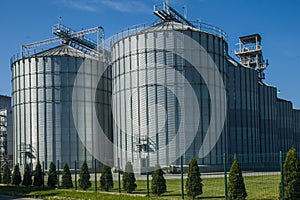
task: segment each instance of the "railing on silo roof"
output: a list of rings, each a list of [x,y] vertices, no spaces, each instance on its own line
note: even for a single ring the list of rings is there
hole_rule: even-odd
[[[114,35],[109,39],[110,41],[110,46],[111,46],[117,42],[131,35],[133,35],[152,26],[159,24],[160,23],[155,22],[153,23],[144,23],[131,26],[121,31]],[[221,38],[227,42],[228,42],[228,36],[225,31],[224,31],[220,28],[216,26],[214,26],[210,24],[201,22],[202,21],[196,20],[198,21],[193,21],[191,22],[194,26],[197,29],[203,32],[205,32],[216,36]],[[183,26],[181,27],[188,27],[187,25],[182,24]]]
[[[206,32],[214,35],[219,37],[223,39],[227,42],[228,42],[228,36],[225,31],[224,31],[220,28],[216,26],[206,23],[201,22],[201,21],[198,20],[196,21],[191,22],[196,28],[204,32]]]
[[[131,35],[133,35],[151,26],[156,25],[153,23],[143,23],[141,24],[137,24],[129,27],[121,31],[114,35],[110,38],[110,46],[111,46],[118,41],[123,39]]]

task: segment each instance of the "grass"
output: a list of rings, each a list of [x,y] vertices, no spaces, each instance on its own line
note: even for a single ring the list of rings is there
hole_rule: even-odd
[[[181,187],[180,180],[176,179],[167,180],[167,192],[159,198],[154,196],[146,197],[146,181],[140,179],[136,182],[138,186],[133,195],[125,194],[125,191],[121,190],[121,194],[118,193],[118,182],[114,180],[114,189],[110,193],[100,192],[93,192],[94,188],[94,181],[92,187],[87,191],[77,190],[79,191],[60,189],[51,189],[46,187],[43,189],[34,187],[12,186],[0,185],[0,194],[3,194],[15,196],[23,196],[40,198],[45,199],[51,199],[55,196],[56,199],[109,199],[132,200],[139,199],[181,199]],[[280,179],[279,175],[262,175],[260,176],[248,176],[244,177],[246,188],[248,195],[247,199],[278,199],[279,193],[279,185]],[[199,196],[199,199],[224,199],[224,182],[223,178],[203,178],[203,194]],[[97,184],[99,188],[99,180]],[[151,181],[149,185],[151,189]]]
[[[246,188],[248,195],[247,199],[249,200],[251,199],[255,200],[260,199],[279,199],[279,194],[280,176],[278,175],[270,175],[268,176],[260,176],[244,177],[245,181]]]

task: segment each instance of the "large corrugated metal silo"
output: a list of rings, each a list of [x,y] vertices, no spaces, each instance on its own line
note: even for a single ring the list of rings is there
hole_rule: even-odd
[[[109,115],[110,111],[105,105],[109,105],[107,97],[101,102],[100,97],[110,95],[110,73],[106,71],[97,88],[91,85],[91,81],[97,79],[99,75],[99,71],[105,67],[104,62],[98,58],[85,53],[67,44],[61,44],[61,45],[33,55],[19,59],[12,63],[11,68],[12,72],[14,127],[14,162],[24,164],[25,162],[35,164],[38,160],[45,163],[46,168],[49,166],[50,162],[59,160],[62,168],[64,163],[68,163],[71,168],[74,168],[74,161],[80,162],[78,166],[86,159],[89,166],[92,167],[93,155],[93,137],[99,130],[92,128],[97,119],[91,117],[92,110],[97,108],[100,121],[106,130],[111,130],[111,121]],[[86,97],[82,108],[78,108],[77,113],[73,113],[72,108],[72,100],[78,100],[72,98],[72,93],[74,89],[74,82],[80,67],[84,66],[83,74],[85,78],[83,85],[81,85],[83,93],[79,95]],[[84,123],[85,130],[83,137],[79,137],[75,124],[79,121]],[[97,91],[97,99],[92,99],[91,91]],[[109,123],[104,123],[104,119],[109,120]],[[101,85],[101,81],[106,83]],[[74,116],[80,116],[75,119]]]
[[[124,166],[127,160],[133,162],[136,168],[143,170],[147,164],[147,156],[149,156],[150,167],[158,163],[163,166],[174,164],[179,165],[178,148],[186,141],[177,141],[171,146],[171,142],[178,133],[183,111],[190,113],[183,120],[183,130],[187,137],[194,137],[193,142],[188,147],[183,156],[184,164],[188,164],[192,157],[196,157],[199,164],[212,165],[222,163],[222,155],[226,150],[226,124],[219,139],[214,133],[210,135],[207,144],[203,142],[208,130],[211,114],[211,101],[207,84],[213,88],[220,87],[216,74],[220,74],[225,86],[227,77],[226,61],[227,51],[227,40],[219,33],[223,33],[220,29],[215,33],[197,28],[170,20],[162,22],[148,28],[133,32],[129,30],[125,33],[116,35],[111,48],[112,58],[113,98],[113,112],[117,123],[114,127],[114,140],[119,148],[115,148],[114,156],[116,165]],[[203,79],[203,75],[193,67],[193,62],[201,63],[202,72],[210,75],[210,79],[207,83]],[[192,103],[188,105],[189,100],[193,95],[181,89],[187,83],[191,86],[196,96]],[[202,144],[212,149],[208,155],[199,155]],[[141,149],[146,141],[148,143],[146,151],[148,155],[141,155]],[[216,104],[220,105],[226,101],[224,96],[218,96]],[[210,59],[217,65],[217,69],[208,65]],[[217,116],[224,112],[224,107],[216,111]],[[223,127],[223,123],[216,125]],[[212,140],[219,141],[215,144]],[[199,121],[195,120],[200,116]],[[175,96],[174,91],[178,91]]]

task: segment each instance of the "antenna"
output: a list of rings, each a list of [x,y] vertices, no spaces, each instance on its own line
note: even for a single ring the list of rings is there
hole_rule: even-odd
[[[187,7],[185,6],[182,7],[184,11],[184,18],[187,19]]]
[[[166,5],[169,6],[170,4],[170,0],[166,0]]]
[[[61,24],[62,18],[60,15],[58,21],[59,23],[57,24]]]

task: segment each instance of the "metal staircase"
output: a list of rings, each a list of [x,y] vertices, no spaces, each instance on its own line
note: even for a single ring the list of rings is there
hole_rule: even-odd
[[[169,5],[167,2],[162,3],[164,4],[156,5],[154,7],[154,14],[156,15],[164,21],[173,21],[181,23],[189,26],[194,27],[194,25],[183,16],[170,6]]]
[[[7,111],[6,109],[2,109],[1,111],[0,109],[0,167],[2,168],[6,165],[7,161]]]
[[[59,23],[52,26],[52,33],[58,37],[48,39],[28,44],[22,45],[21,57],[30,55],[30,50],[44,45],[48,45],[56,42],[60,42],[74,47],[82,51],[95,57],[100,57],[104,58],[107,54],[107,50],[105,50],[104,37],[104,28],[101,26],[96,27],[79,31],[72,30],[72,29],[60,23]],[[92,34],[96,34],[96,41],[91,39],[86,36]]]

